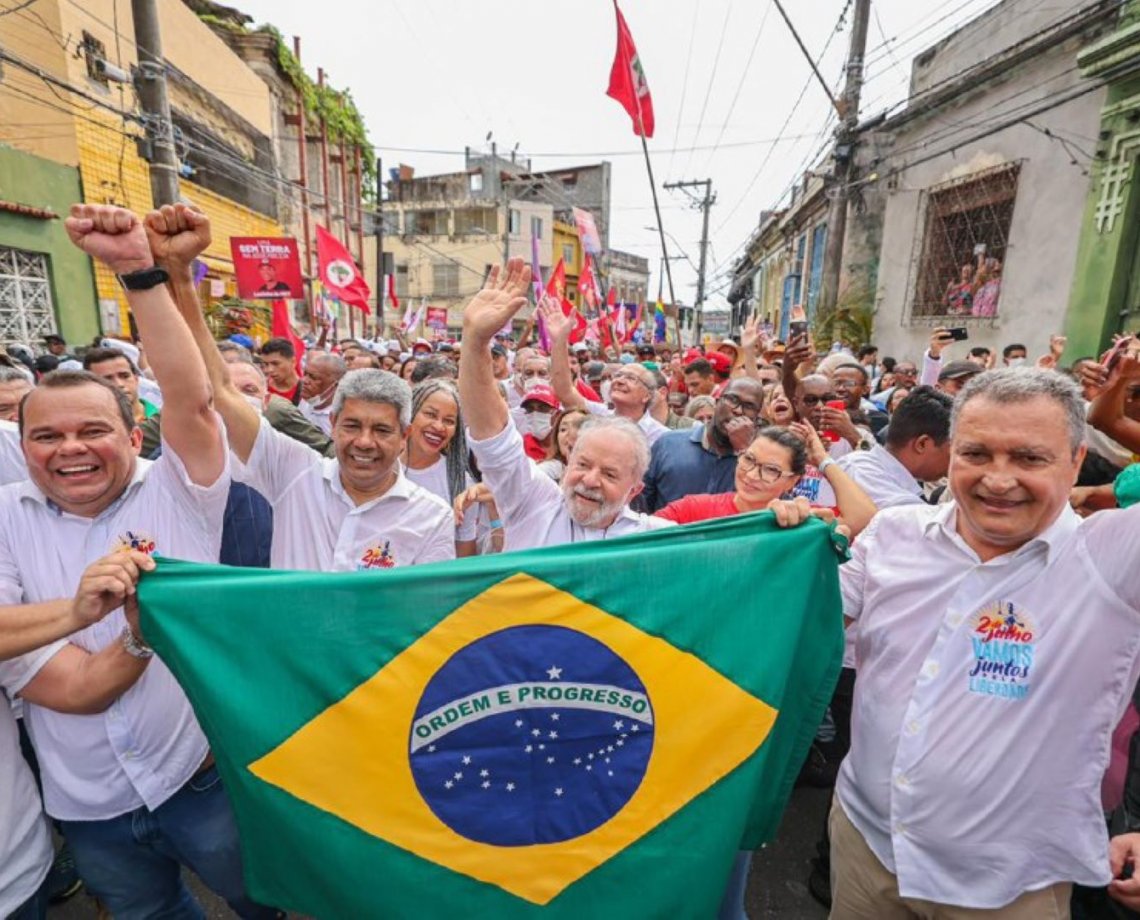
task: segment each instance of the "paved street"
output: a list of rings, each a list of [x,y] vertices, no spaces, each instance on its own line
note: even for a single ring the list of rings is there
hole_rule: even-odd
[[[823,920],[827,913],[808,894],[806,883],[809,866],[830,798],[830,790],[802,788],[795,790],[777,841],[755,856],[747,896],[747,910],[752,920]],[[96,914],[91,899],[80,894],[66,904],[49,911],[49,920],[91,920]],[[203,889],[196,879],[191,879],[191,886],[207,908],[207,916],[212,920],[234,916],[226,906]]]

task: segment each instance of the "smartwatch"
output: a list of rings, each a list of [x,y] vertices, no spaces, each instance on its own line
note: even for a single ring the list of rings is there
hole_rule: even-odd
[[[166,283],[169,278],[168,271],[158,266],[153,266],[148,268],[116,276],[121,286],[128,291],[144,291]]]

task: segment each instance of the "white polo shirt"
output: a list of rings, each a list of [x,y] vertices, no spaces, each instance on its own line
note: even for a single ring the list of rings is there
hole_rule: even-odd
[[[325,571],[348,571],[390,568],[455,558],[455,520],[449,505],[411,481],[398,469],[396,482],[384,495],[358,506],[344,489],[336,458],[324,458],[307,446],[273,429],[264,418],[247,465],[236,464],[234,478],[259,491],[274,507],[274,522],[271,558],[271,568]]]
[[[16,721],[4,695],[0,692],[0,830],[0,918],[9,916],[36,892],[50,869],[54,855],[47,824],[32,774],[21,753]],[[10,683],[21,686],[26,682],[25,673],[37,671],[62,645],[56,643],[12,661],[0,663],[0,684]]]
[[[899,505],[923,503],[921,487],[904,465],[886,449],[876,443],[869,451],[852,451],[838,461],[838,466],[852,478],[868,495],[877,508],[882,509]]]
[[[17,423],[0,420],[0,486],[15,482],[20,482],[27,479],[27,468],[22,449]]]
[[[173,450],[164,442],[162,456],[154,462],[138,459],[133,479],[119,499],[94,519],[61,512],[30,480],[0,488],[0,605],[43,602],[73,596],[86,566],[122,546],[185,560],[217,563],[223,518],[230,484],[229,465],[210,487],[194,486]],[[35,745],[42,773],[45,807],[53,817],[68,820],[100,820],[118,816],[144,805],[153,810],[178,791],[202,764],[209,749],[185,695],[166,666],[155,657],[136,683],[100,715],[68,715],[26,703],[24,718]],[[92,653],[119,641],[126,621],[121,609],[69,637],[69,642]],[[5,690],[14,696],[47,661],[29,668],[24,657],[20,680],[6,684]],[[13,671],[7,666],[0,674],[10,677]]]
[[[1026,892],[1064,881],[1103,887],[1110,879],[1099,786],[1108,764],[1111,735],[1134,689],[1140,668],[1140,507],[1100,512],[1082,521],[1066,506],[1045,533],[1015,551],[983,564],[955,531],[957,504],[895,507],[878,513],[853,546],[852,559],[840,569],[845,615],[857,619],[856,651],[859,676],[855,689],[851,750],[841,767],[837,788],[839,803],[882,863],[897,875],[901,896],[979,909],[999,908]]]
[[[660,437],[671,430],[652,417],[647,410],[636,423],[645,435],[648,442],[651,447]],[[601,403],[590,400],[584,400],[586,410],[593,415],[611,417],[616,415],[616,411]]]
[[[675,525],[672,521],[631,511],[627,505],[609,528],[587,528],[574,522],[567,511],[560,487],[525,455],[522,437],[509,421],[498,435],[482,441],[475,440],[468,430],[468,444],[474,454],[486,484],[492,493],[505,530],[504,551],[508,551],[617,537]]]
[[[308,400],[302,399],[298,407],[301,415],[315,427],[322,431],[327,436],[331,436],[332,425],[331,414],[331,401],[323,408],[317,408]]]

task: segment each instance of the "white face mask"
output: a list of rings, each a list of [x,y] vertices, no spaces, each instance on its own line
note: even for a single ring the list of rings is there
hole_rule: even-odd
[[[1026,357],[1016,357],[1010,358],[1007,362],[1008,366],[1012,367],[1016,367],[1024,365],[1026,361]]]
[[[611,380],[604,380],[600,386],[600,395],[603,402],[608,403],[610,399],[611,387]]]
[[[242,394],[243,399],[260,414],[263,412],[263,402],[261,397],[259,396],[247,394]]]
[[[550,433],[552,429],[552,423],[551,416],[545,413],[534,411],[525,413],[528,428],[531,434],[540,441],[545,439]]]

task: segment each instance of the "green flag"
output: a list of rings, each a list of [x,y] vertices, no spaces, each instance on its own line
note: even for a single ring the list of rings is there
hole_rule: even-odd
[[[140,583],[143,632],[183,685],[209,738],[238,817],[249,892],[260,901],[319,917],[705,917],[715,913],[737,848],[771,837],[835,683],[843,647],[835,544],[830,530],[818,521],[781,531],[766,512],[630,537],[370,573],[276,572],[164,561]]]

